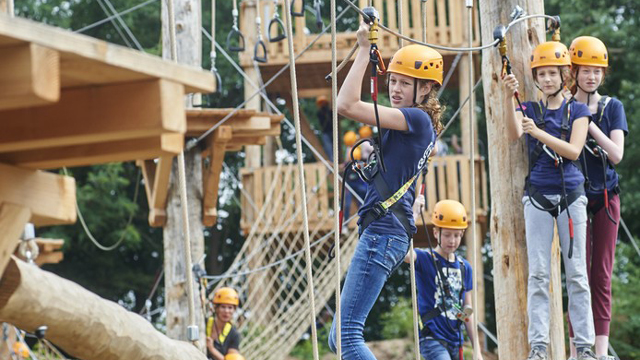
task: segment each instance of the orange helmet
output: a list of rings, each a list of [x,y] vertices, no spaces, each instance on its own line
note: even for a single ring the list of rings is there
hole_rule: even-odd
[[[352,146],[355,144],[357,140],[357,136],[355,132],[353,131],[347,131],[344,136],[343,139],[344,142],[346,146]]]
[[[233,288],[227,287],[222,287],[215,292],[213,302],[215,304],[225,304],[237,306],[239,305],[239,296],[237,292]]]
[[[531,69],[532,69],[544,66],[570,66],[571,62],[568,50],[564,44],[556,41],[550,41],[539,44],[533,51],[531,57]]]
[[[321,95],[316,98],[316,105],[317,107],[321,107],[329,104],[329,102],[327,96]]]
[[[241,354],[237,353],[229,353],[225,355],[224,360],[245,360],[245,359]]]
[[[360,127],[358,133],[359,131],[360,138],[368,138],[372,136],[373,134],[371,127],[367,125],[365,125]]]
[[[400,74],[420,79],[433,80],[442,86],[443,76],[443,69],[444,67],[442,55],[434,49],[423,45],[411,44],[400,49],[395,53],[388,66],[387,72]]]
[[[467,213],[464,207],[460,202],[453,200],[442,200],[435,204],[432,216],[432,224],[440,228],[453,229],[466,229],[468,225]]]
[[[608,53],[605,44],[597,38],[589,36],[582,36],[573,40],[569,49],[571,64],[580,65],[602,67],[608,67]]]
[[[17,342],[13,344],[13,352],[23,358],[28,358],[29,356],[29,349],[27,345],[23,342]]]

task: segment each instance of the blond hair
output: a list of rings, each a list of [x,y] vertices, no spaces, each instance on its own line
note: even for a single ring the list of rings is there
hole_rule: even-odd
[[[444,127],[441,121],[442,116],[445,110],[446,110],[446,106],[442,105],[439,100],[437,95],[441,85],[431,80],[420,79],[419,86],[424,86],[430,81],[432,82],[432,86],[430,91],[425,97],[421,103],[415,106],[419,108],[425,112],[431,117],[432,123],[437,135],[441,133]]]

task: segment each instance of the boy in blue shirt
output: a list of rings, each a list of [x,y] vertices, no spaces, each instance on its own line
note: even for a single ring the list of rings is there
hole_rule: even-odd
[[[463,204],[453,200],[442,200],[435,205],[432,217],[434,235],[437,240],[437,246],[433,249],[414,249],[415,268],[418,297],[418,308],[420,316],[420,353],[427,360],[447,360],[462,359],[462,345],[464,341],[462,330],[463,323],[474,347],[479,347],[471,312],[473,282],[472,269],[469,262],[455,253],[460,244],[467,226],[467,215]],[[417,208],[421,209],[425,199],[420,195],[416,200]],[[405,257],[404,261],[410,263],[410,252]],[[483,360],[479,351],[477,360]]]

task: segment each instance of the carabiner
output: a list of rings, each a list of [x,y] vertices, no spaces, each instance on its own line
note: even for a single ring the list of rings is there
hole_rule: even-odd
[[[295,17],[304,17],[305,5],[305,0],[301,0],[301,8],[300,12],[296,12],[294,9],[295,0],[294,0],[291,2],[290,9],[290,14]]]
[[[386,74],[386,67],[384,63],[384,61],[380,52],[378,48],[376,46],[375,48],[371,50],[377,58],[377,64],[376,62],[377,68],[377,74],[382,76]]]
[[[563,159],[562,156],[558,156],[554,151],[548,148],[546,144],[545,143],[542,147],[542,148],[545,152],[549,156],[554,160],[555,164],[556,168],[557,167],[563,163]]]

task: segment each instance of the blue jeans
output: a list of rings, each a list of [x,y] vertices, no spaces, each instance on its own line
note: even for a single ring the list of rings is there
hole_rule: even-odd
[[[429,360],[459,360],[459,347],[450,345],[448,344],[446,345],[439,341],[429,337],[420,339],[420,353],[424,359]]]
[[[363,333],[365,321],[387,280],[396,267],[400,265],[409,249],[409,239],[404,231],[400,230],[398,234],[377,234],[369,229],[365,229],[358,241],[343,287],[341,295],[341,322],[342,358],[346,360],[354,359],[361,360],[370,360],[376,358],[365,344]],[[336,353],[336,319],[334,319],[329,337],[329,348]]]

